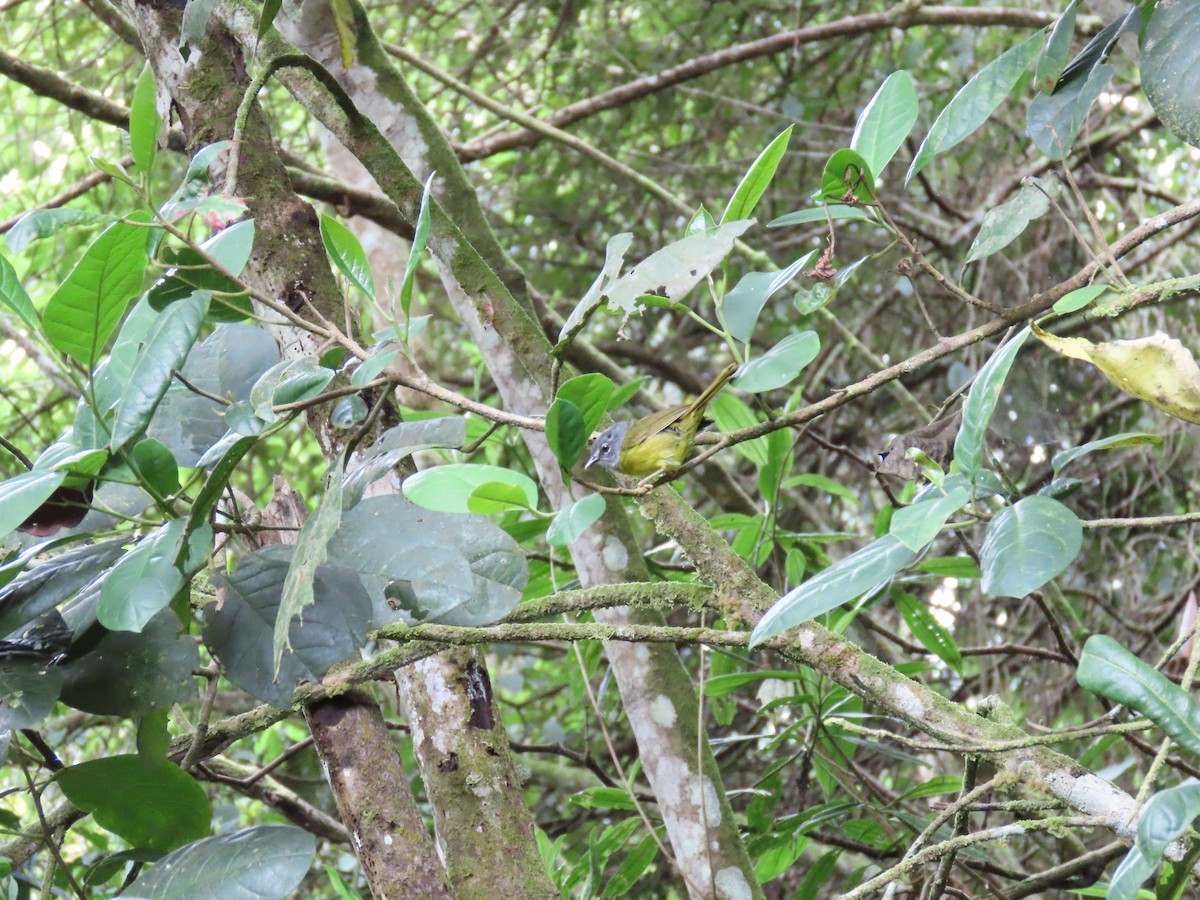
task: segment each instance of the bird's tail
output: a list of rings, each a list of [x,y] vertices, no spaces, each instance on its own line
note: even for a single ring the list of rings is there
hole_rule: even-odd
[[[737,370],[737,364],[730,364],[718,374],[711,384],[707,387],[691,405],[691,410],[703,411],[717,394],[724,388]]]

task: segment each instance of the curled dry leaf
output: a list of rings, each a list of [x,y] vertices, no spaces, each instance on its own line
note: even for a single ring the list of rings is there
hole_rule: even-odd
[[[1160,333],[1144,338],[1096,343],[1080,338],[1060,338],[1032,324],[1034,335],[1052,349],[1066,356],[1087,361],[1099,368],[1113,384],[1127,393],[1153,405],[1178,418],[1200,425],[1200,370],[1192,354],[1179,340]]]

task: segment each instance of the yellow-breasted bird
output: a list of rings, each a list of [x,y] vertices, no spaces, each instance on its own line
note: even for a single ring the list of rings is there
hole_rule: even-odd
[[[680,467],[693,448],[695,436],[702,423],[707,406],[729,381],[738,367],[732,363],[719,373],[712,383],[691,403],[678,405],[649,415],[634,422],[620,422],[609,427],[596,439],[584,469],[596,464],[647,480],[661,473],[671,472]]]

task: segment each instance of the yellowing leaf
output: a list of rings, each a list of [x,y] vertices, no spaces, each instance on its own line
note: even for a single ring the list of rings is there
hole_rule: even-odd
[[[1034,324],[1032,328],[1034,335],[1052,349],[1066,356],[1090,362],[1102,371],[1110,381],[1123,391],[1186,421],[1200,424],[1200,369],[1191,353],[1179,340],[1160,333],[1144,338],[1097,343],[1081,338],[1063,338],[1052,335]]]
[[[339,41],[341,58],[344,69],[350,70],[354,64],[354,52],[357,37],[355,28],[353,7],[345,0],[332,0],[331,6]]]

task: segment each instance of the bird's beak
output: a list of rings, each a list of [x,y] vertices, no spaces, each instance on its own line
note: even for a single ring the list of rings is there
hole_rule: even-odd
[[[598,462],[598,457],[593,453],[584,464],[584,469],[587,470],[597,462]]]

